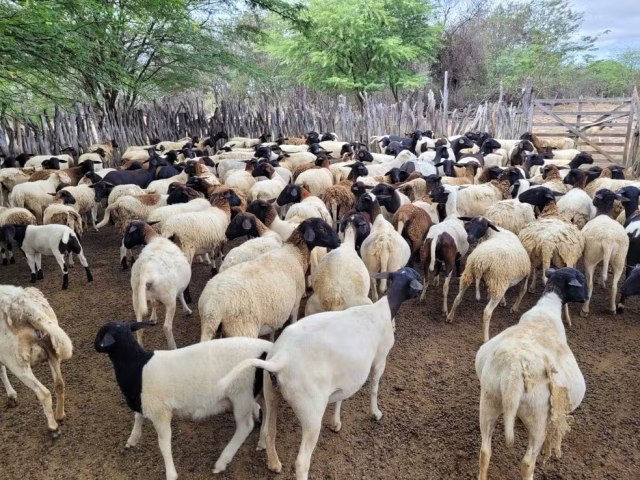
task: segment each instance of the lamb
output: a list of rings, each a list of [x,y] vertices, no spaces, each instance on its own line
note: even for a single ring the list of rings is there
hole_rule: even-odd
[[[42,293],[36,287],[24,288],[8,285],[0,285],[0,377],[7,393],[9,406],[17,406],[17,395],[7,377],[7,369],[21,380],[25,386],[34,392],[43,408],[49,432],[54,439],[60,436],[59,422],[63,421],[65,417],[64,405],[65,395],[65,386],[60,367],[60,362],[71,358],[73,349],[71,340],[59,325],[55,313]],[[49,364],[53,377],[56,396],[56,404],[55,415],[52,407],[51,392],[35,377],[31,367],[46,360]]]
[[[112,212],[117,213],[117,223],[120,233],[123,235],[127,225],[134,220],[141,220],[146,221],[150,213],[158,208],[166,205],[168,195],[162,195],[154,193],[148,193],[140,195],[128,195],[120,197],[113,203],[107,206],[104,213],[104,219],[95,227],[101,228],[107,225],[111,217]]]
[[[11,251],[14,240],[24,253],[31,271],[31,283],[36,283],[36,279],[43,280],[43,273],[41,267],[41,254],[54,256],[63,273],[63,280],[62,289],[66,290],[68,286],[68,271],[64,256],[67,253],[75,253],[85,270],[88,282],[92,283],[93,277],[83,252],[82,246],[73,230],[65,225],[51,224],[53,225],[5,225],[0,231],[1,237],[6,249]]]
[[[480,480],[487,480],[491,451],[491,440],[498,417],[503,414],[506,443],[508,447],[514,444],[514,423],[517,415],[528,430],[528,447],[522,462],[522,480],[533,480],[536,460],[541,450],[545,456],[555,453],[560,458],[562,439],[569,430],[573,419],[569,414],[580,405],[586,390],[584,378],[567,342],[561,315],[563,304],[570,302],[585,302],[587,298],[585,277],[579,271],[569,268],[557,270],[550,269],[547,273],[549,278],[544,293],[535,306],[522,315],[518,324],[508,328],[481,346],[475,358],[475,369],[481,385],[480,402],[480,426],[482,441],[480,453]]]
[[[224,336],[239,336],[258,337],[264,327],[270,328],[272,334],[278,329],[282,328],[287,319],[296,322],[301,299],[306,290],[305,273],[309,267],[310,253],[314,247],[337,248],[339,244],[338,234],[325,222],[317,218],[312,218],[301,223],[281,248],[273,250],[254,259],[236,265],[220,273],[209,281],[203,291],[198,304],[201,320],[201,341],[211,340],[220,327]]]
[[[253,202],[247,207],[246,211],[254,215],[266,226],[276,232],[285,242],[291,235],[296,227],[293,223],[280,219],[274,206],[266,201],[259,200]]]
[[[274,250],[282,246],[283,241],[279,234],[269,229],[259,220],[252,214],[247,212],[243,212],[236,215],[230,223],[226,230],[225,235],[229,241],[242,236],[255,237],[232,249],[227,253],[219,270],[221,272],[237,264],[254,259],[258,256],[269,251]]]
[[[9,205],[13,207],[19,207],[28,209],[34,214],[38,224],[42,223],[42,217],[43,211],[49,204],[53,203],[53,195],[55,195],[57,188],[62,184],[70,184],[70,179],[64,172],[59,172],[51,175],[48,179],[35,182],[28,182],[16,185],[11,192],[9,199]]]
[[[319,196],[323,194],[325,190],[333,185],[333,175],[329,168],[330,162],[328,158],[322,160],[321,167],[309,169],[299,174],[294,181],[294,184],[304,186],[313,196]]]
[[[591,198],[584,190],[588,180],[588,173],[579,169],[571,169],[562,181],[573,188],[560,198],[557,203],[559,213],[581,229],[595,216],[596,212]]]
[[[455,267],[458,274],[460,273],[460,259],[465,256],[469,248],[467,237],[463,222],[459,219],[456,204],[456,189],[450,186],[440,186],[431,191],[430,197],[439,207],[444,205],[445,213],[443,221],[432,226],[427,234],[421,249],[424,265],[425,288],[420,301],[424,300],[429,282],[429,275],[435,273],[436,278],[438,278],[440,267],[440,263],[444,263],[445,269],[445,279],[443,283],[443,294],[442,313],[448,316],[448,293],[450,281]],[[435,272],[436,260],[438,261],[438,270]]]
[[[91,218],[91,223],[95,231],[98,231],[96,226],[97,208],[97,204],[95,200],[95,191],[88,185],[79,185],[61,188],[57,193],[55,198],[58,200],[62,199],[73,200],[72,204],[82,219],[85,219],[85,225],[89,225],[88,219]]]
[[[589,312],[589,306],[593,291],[593,279],[596,266],[602,261],[602,284],[605,289],[610,263],[613,271],[613,282],[611,288],[610,306],[609,311],[614,314],[616,313],[616,300],[618,283],[625,267],[625,262],[630,242],[624,227],[617,222],[612,216],[613,204],[615,200],[626,202],[627,198],[604,188],[597,192],[594,198],[593,203],[597,210],[596,216],[586,224],[582,230],[582,234],[584,238],[584,262],[585,274],[588,282],[589,296],[582,308],[581,315],[586,317]]]
[[[558,194],[545,187],[538,187],[526,191],[520,195],[520,201],[530,204],[538,208],[541,212],[537,221],[530,224],[521,231],[518,236],[524,247],[527,251],[531,260],[532,268],[532,279],[530,289],[532,293],[535,287],[536,275],[535,268],[542,268],[543,278],[543,283],[546,284],[546,277],[544,273],[548,270],[550,266],[559,267],[567,266],[573,268],[581,257],[584,249],[584,238],[579,229],[559,214],[555,199]],[[568,307],[564,311],[569,325],[571,325],[569,316]]]
[[[469,244],[483,239],[468,257],[464,271],[460,279],[460,287],[447,318],[447,322],[452,322],[455,317],[455,313],[467,289],[475,282],[476,286],[476,299],[480,301],[478,285],[483,281],[489,293],[489,301],[483,312],[483,339],[486,343],[489,339],[490,321],[494,310],[500,302],[506,303],[505,295],[508,289],[522,282],[519,294],[511,309],[512,313],[518,311],[520,303],[527,290],[527,281],[531,271],[531,262],[527,251],[513,232],[498,228],[485,218],[481,217],[475,217],[471,219],[461,218],[469,221],[467,230]]]
[[[262,368],[271,374],[265,377],[264,385],[265,401],[268,406],[264,424],[268,465],[271,471],[278,472],[282,469],[275,447],[278,400],[273,390],[277,390],[292,407],[302,426],[302,440],[296,463],[296,480],[307,480],[311,457],[321,431],[323,416],[328,403],[336,403],[331,429],[336,432],[341,429],[340,409],[342,401],[354,395],[371,375],[370,409],[374,418],[379,421],[383,415],[378,406],[378,395],[379,383],[385,368],[386,360],[394,342],[392,321],[404,301],[418,296],[422,289],[419,273],[409,268],[404,268],[395,272],[385,272],[377,275],[392,282],[387,295],[372,305],[355,306],[340,312],[324,312],[307,317],[285,329],[274,345],[266,360],[249,360],[242,362],[231,371],[230,375],[239,374],[249,367]]]
[[[210,200],[212,207],[201,211],[191,212],[168,218],[164,223],[161,231],[161,235],[177,243],[191,264],[196,254],[214,254],[214,262],[212,270],[215,275],[216,268],[215,252],[219,250],[226,241],[225,231],[231,219],[231,208],[240,205],[241,201],[233,189],[227,189],[211,195]]]
[[[374,274],[395,271],[405,266],[411,257],[411,250],[408,244],[402,237],[384,217],[381,212],[379,204],[374,194],[365,192],[356,203],[356,210],[360,212],[366,212],[373,221],[370,234],[363,242],[360,250],[361,256],[370,274]],[[371,277],[371,285],[372,301],[378,302],[378,291],[383,294],[386,290],[386,278],[380,276],[380,286],[378,290],[377,279]]]
[[[163,328],[170,349],[177,349],[172,329],[173,320],[176,308],[176,297],[180,298],[183,310],[189,316],[192,312],[186,304],[191,302],[189,287],[191,275],[191,268],[189,262],[178,246],[167,239],[162,237],[147,224],[141,221],[132,221],[127,228],[123,240],[123,244],[128,250],[140,245],[145,245],[131,271],[132,302],[137,322],[142,322],[144,317],[147,313],[147,300],[151,300],[152,308],[150,323],[155,325],[157,321],[156,308],[156,303],[160,302],[165,308],[165,320]],[[138,341],[142,346],[142,331],[138,331]]]
[[[152,422],[158,435],[158,442],[164,461],[167,480],[174,480],[178,478],[171,452],[171,420],[174,414],[198,420],[232,409],[236,423],[236,431],[216,462],[214,472],[218,473],[223,471],[252,430],[254,423],[253,416],[257,405],[254,398],[261,390],[262,374],[253,369],[234,375],[229,374],[230,370],[242,361],[253,358],[264,358],[271,350],[272,344],[263,340],[242,338],[224,339],[192,345],[177,350],[161,351],[146,351],[136,341],[132,333],[149,325],[146,321],[129,324],[110,322],[101,327],[95,338],[94,347],[97,352],[108,354],[114,367],[116,379],[129,407],[135,412],[133,429],[126,443],[127,448],[135,447],[141,439],[143,419],[147,418]]]
[[[311,276],[311,283],[314,292],[307,301],[305,308],[305,316],[326,311],[339,311],[358,305],[370,304],[372,300],[368,298],[370,286],[369,273],[366,266],[356,252],[356,239],[358,235],[364,235],[369,228],[369,222],[360,214],[352,214],[340,220],[340,226],[344,233],[344,237],[341,246],[324,256]]]

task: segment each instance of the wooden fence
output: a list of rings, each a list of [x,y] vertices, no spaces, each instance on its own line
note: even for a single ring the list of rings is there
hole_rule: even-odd
[[[206,136],[222,130],[233,136],[257,136],[262,133],[270,133],[274,138],[278,135],[293,136],[314,130],[319,132],[334,131],[340,139],[368,142],[371,136],[390,133],[399,134],[415,130],[432,130],[437,136],[461,134],[471,130],[489,131],[497,138],[518,138],[523,132],[531,129],[544,135],[549,133],[540,130],[538,114],[548,115],[549,107],[534,97],[531,81],[526,82],[521,102],[516,105],[502,102],[502,94],[497,102],[487,102],[449,111],[447,104],[447,87],[437,94],[430,90],[413,92],[403,102],[395,103],[370,96],[365,97],[361,106],[343,96],[313,93],[301,88],[285,92],[276,91],[248,96],[233,94],[229,88],[222,87],[210,94],[192,93],[159,101],[126,111],[104,112],[81,103],[66,111],[59,108],[36,116],[0,117],[0,152],[8,156],[23,152],[56,154],[65,147],[73,147],[81,151],[92,144],[114,138],[122,152],[130,145],[146,144],[155,137],[165,140],[175,140],[188,136]],[[633,97],[625,100],[625,107],[608,111],[609,117],[622,113],[628,116],[621,155],[607,160],[616,160],[640,173],[638,105],[638,94],[634,91]],[[580,129],[589,124],[610,124],[613,119],[580,121],[587,118],[587,110],[578,109],[577,125],[554,113],[551,107],[553,121],[562,125],[566,130],[558,134],[584,135]],[[595,151],[602,147],[594,141],[585,141],[578,148],[596,144]],[[541,106],[548,110],[540,112]],[[581,99],[586,102],[595,99]]]

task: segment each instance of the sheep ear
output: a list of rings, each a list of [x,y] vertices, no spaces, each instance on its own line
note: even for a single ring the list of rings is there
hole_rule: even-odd
[[[412,280],[409,286],[411,290],[420,292],[421,291],[423,290],[423,286],[421,282],[417,280]]]
[[[115,338],[109,333],[107,332],[102,338],[100,342],[100,347],[102,348],[106,348],[111,346],[115,344],[116,342]]]
[[[629,202],[629,199],[619,194],[616,194],[616,199],[623,203]]]
[[[551,276],[552,274],[556,272],[556,269],[554,268],[550,268],[545,271],[545,275],[547,278]]]
[[[488,227],[496,231],[497,232],[501,231],[495,226],[495,225],[490,222],[488,223]]]
[[[244,219],[242,223],[242,228],[247,231],[251,229],[251,223],[249,219]]]
[[[154,325],[150,322],[147,321],[143,322],[136,322],[129,324],[129,328],[131,332],[134,332],[141,329],[145,328],[149,326],[153,326]]]
[[[381,273],[374,274],[373,277],[375,279],[391,279],[393,274],[392,272],[379,272]]]
[[[583,285],[580,281],[575,278],[568,283],[568,285],[578,287],[583,287]]]
[[[459,217],[459,220],[462,220],[463,222],[467,222],[472,220],[472,217]]]

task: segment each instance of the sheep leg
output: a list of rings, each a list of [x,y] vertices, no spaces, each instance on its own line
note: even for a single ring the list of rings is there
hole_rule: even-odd
[[[63,276],[62,290],[68,289],[69,282],[67,266],[63,255],[59,252],[53,251],[53,255],[62,270]]]
[[[234,434],[231,439],[222,452],[215,464],[213,473],[219,473],[225,470],[228,464],[233,458],[237,451],[244,442],[251,432],[254,426],[253,411],[253,398],[245,399],[250,407],[244,411],[239,410],[240,405],[245,403],[244,399],[236,402],[234,405],[234,416],[236,423],[236,429]]]
[[[17,365],[6,365],[9,369],[25,386],[33,391],[40,402],[47,420],[48,429],[54,439],[59,437],[60,431],[57,423],[55,419],[52,407],[52,397],[50,391],[35,377],[29,365]]]
[[[130,448],[135,447],[138,443],[141,437],[142,431],[142,427],[144,418],[142,414],[135,412],[134,417],[134,424],[130,435],[126,443],[125,447]]]
[[[58,422],[62,422],[66,416],[64,408],[65,398],[65,385],[60,366],[60,361],[53,352],[48,352],[48,361],[54,382],[54,387],[56,395],[56,403],[55,418]]]
[[[565,321],[566,322],[568,326],[572,326],[571,318],[570,316],[568,304],[565,304],[563,309],[564,313]]]
[[[480,283],[481,285],[481,277],[477,277],[475,281],[476,297],[476,301],[480,302],[481,300]]]
[[[25,252],[26,259],[31,272],[30,283],[35,284],[36,282],[37,275],[36,274],[37,271],[35,261],[35,255],[31,254]]]
[[[120,261],[122,268],[122,270],[127,270],[128,267],[127,263],[128,251],[124,245],[124,243],[122,243],[120,247]]]
[[[480,426],[482,443],[480,453],[478,480],[488,480],[488,471],[491,455],[491,443],[496,423],[502,412],[500,408],[498,408],[487,399],[486,392],[482,391],[480,398]]]
[[[295,462],[296,472],[296,480],[308,480],[308,473],[310,465],[311,456],[316,445],[320,434],[323,414],[326,407],[326,401],[310,396],[305,398],[302,404],[296,404],[295,412],[300,421],[302,428],[302,439],[299,452]]]
[[[156,430],[158,438],[159,447],[164,460],[165,465],[166,479],[169,480],[176,480],[178,477],[172,457],[171,434],[171,413],[168,412],[153,421],[154,426]]]
[[[371,386],[370,405],[372,414],[377,422],[381,419],[383,415],[378,406],[378,394],[379,384],[381,377],[384,372],[386,365],[386,358],[381,358],[378,362],[374,363],[372,371]]]
[[[527,286],[528,276],[526,276],[522,281],[520,291],[516,300],[512,306],[510,310],[511,313],[515,313],[519,311],[520,304],[525,295],[527,291]]]
[[[371,277],[371,298],[374,303],[378,301],[378,299],[377,280],[375,278]]]
[[[263,392],[265,404],[265,408],[263,422],[261,429],[257,450],[266,448],[268,469],[278,474],[282,469],[282,465],[278,457],[275,444],[277,433],[277,416],[279,404],[279,395],[274,390],[271,380],[271,374],[265,370],[263,373]]]
[[[525,425],[528,431],[528,447],[521,464],[521,470],[522,480],[533,480],[536,461],[544,442],[546,434],[547,416],[547,408],[542,409],[533,409],[530,415],[524,415],[521,419]]]
[[[80,263],[84,268],[86,273],[87,281],[89,283],[93,281],[93,277],[89,266],[85,256],[84,255],[83,250],[81,250],[77,255],[77,257],[80,262]]]
[[[151,300],[150,298],[151,310],[151,314],[149,320],[154,326],[157,322],[157,302],[153,297]]]
[[[0,368],[0,380],[4,387],[7,394],[7,406],[11,408],[17,406],[17,393],[13,388],[8,378],[6,368],[3,364]]]
[[[483,315],[483,339],[485,343],[490,339],[489,333],[491,317],[493,312],[499,303],[504,294],[500,295],[491,295],[490,299],[487,305],[484,310]]]
[[[191,300],[190,294],[187,287],[179,296],[181,303],[182,308],[184,313],[187,315],[192,315],[192,311],[188,306],[187,302],[187,298]]]
[[[593,285],[594,277],[595,265],[585,265],[585,276],[587,280],[588,286],[588,297],[586,301],[583,305],[581,311],[581,317],[587,317],[589,313],[589,306],[593,291]]]
[[[471,284],[471,282],[467,281],[469,280],[465,281],[465,276],[463,276],[460,281],[460,285],[458,294],[454,300],[453,304],[446,319],[446,323],[451,323],[455,317],[455,312],[462,300],[464,294]]]
[[[448,316],[448,304],[447,306],[448,298],[449,286],[451,278],[452,278],[453,270],[450,270],[447,274],[443,283],[443,301],[442,312],[446,318],[447,314]]]
[[[97,214],[98,206],[97,204],[94,204],[89,214],[91,219],[92,226],[95,231],[99,231],[96,225]]]
[[[612,288],[611,286],[610,308],[609,309],[612,314],[616,314],[616,300],[618,287],[618,283],[622,275],[624,267],[624,263],[620,264],[616,264],[614,267]]]
[[[173,319],[175,315],[176,306],[175,297],[172,301],[165,304],[165,321],[163,326],[163,330],[165,334],[169,348],[170,349],[177,349],[172,329]]]
[[[340,419],[341,408],[342,400],[335,402],[335,406],[333,418],[332,423],[329,428],[336,433],[340,431],[341,427],[341,417]]]
[[[42,257],[41,253],[37,252],[34,256],[35,258],[35,262],[37,274],[37,279],[42,281],[43,277],[44,279],[41,265]]]
[[[530,275],[531,279],[530,288],[529,286],[528,292],[531,293],[535,293],[536,285],[536,278],[537,269],[534,267],[532,267]]]

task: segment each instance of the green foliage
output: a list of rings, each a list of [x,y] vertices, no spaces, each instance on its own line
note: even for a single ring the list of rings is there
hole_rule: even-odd
[[[334,89],[356,93],[370,92],[388,87],[397,96],[399,89],[418,87],[426,82],[426,74],[417,71],[416,64],[432,59],[437,45],[438,29],[428,24],[432,5],[426,0],[356,0],[348,2],[336,2],[332,0],[311,0],[307,10],[301,15],[306,28],[294,28],[280,21],[271,21],[269,35],[262,49],[277,60],[285,73],[300,82],[319,89]]]

